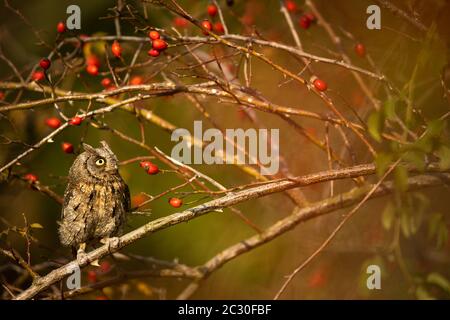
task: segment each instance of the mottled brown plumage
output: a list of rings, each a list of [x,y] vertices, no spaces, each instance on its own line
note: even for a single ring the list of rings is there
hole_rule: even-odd
[[[130,208],[130,199],[129,190],[118,171],[118,160],[105,141],[101,141],[102,147],[97,148],[84,144],[85,151],[76,158],[69,171],[68,182],[64,197],[59,233],[61,243],[65,246],[71,246],[75,249],[81,244],[93,242],[106,238],[114,237],[120,233],[125,220],[126,213]]]

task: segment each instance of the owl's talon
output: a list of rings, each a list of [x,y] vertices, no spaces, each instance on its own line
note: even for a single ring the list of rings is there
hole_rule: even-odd
[[[88,261],[87,255],[85,251],[81,249],[80,248],[77,252],[77,261],[78,265],[85,265],[89,262]]]

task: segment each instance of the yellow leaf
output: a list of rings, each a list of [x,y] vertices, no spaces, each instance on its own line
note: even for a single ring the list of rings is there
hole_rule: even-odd
[[[136,286],[138,291],[145,295],[146,296],[151,296],[153,293],[152,288],[150,286],[143,282],[138,282]]]

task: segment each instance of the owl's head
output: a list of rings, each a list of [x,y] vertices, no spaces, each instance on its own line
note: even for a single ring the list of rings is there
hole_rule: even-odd
[[[83,159],[84,164],[85,162],[85,167],[90,175],[100,179],[104,179],[112,176],[116,176],[118,172],[118,159],[112,151],[109,146],[105,141],[101,141],[101,147],[95,148],[85,143],[83,145],[85,152],[80,155]]]

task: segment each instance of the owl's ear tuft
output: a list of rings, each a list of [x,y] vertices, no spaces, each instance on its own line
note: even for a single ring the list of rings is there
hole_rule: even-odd
[[[91,145],[84,143],[83,142],[83,147],[85,151],[92,153],[96,153],[95,147],[94,149]]]
[[[104,149],[106,149],[110,154],[114,154],[111,149],[107,143],[107,142],[102,140],[101,142],[100,140],[100,142]]]

